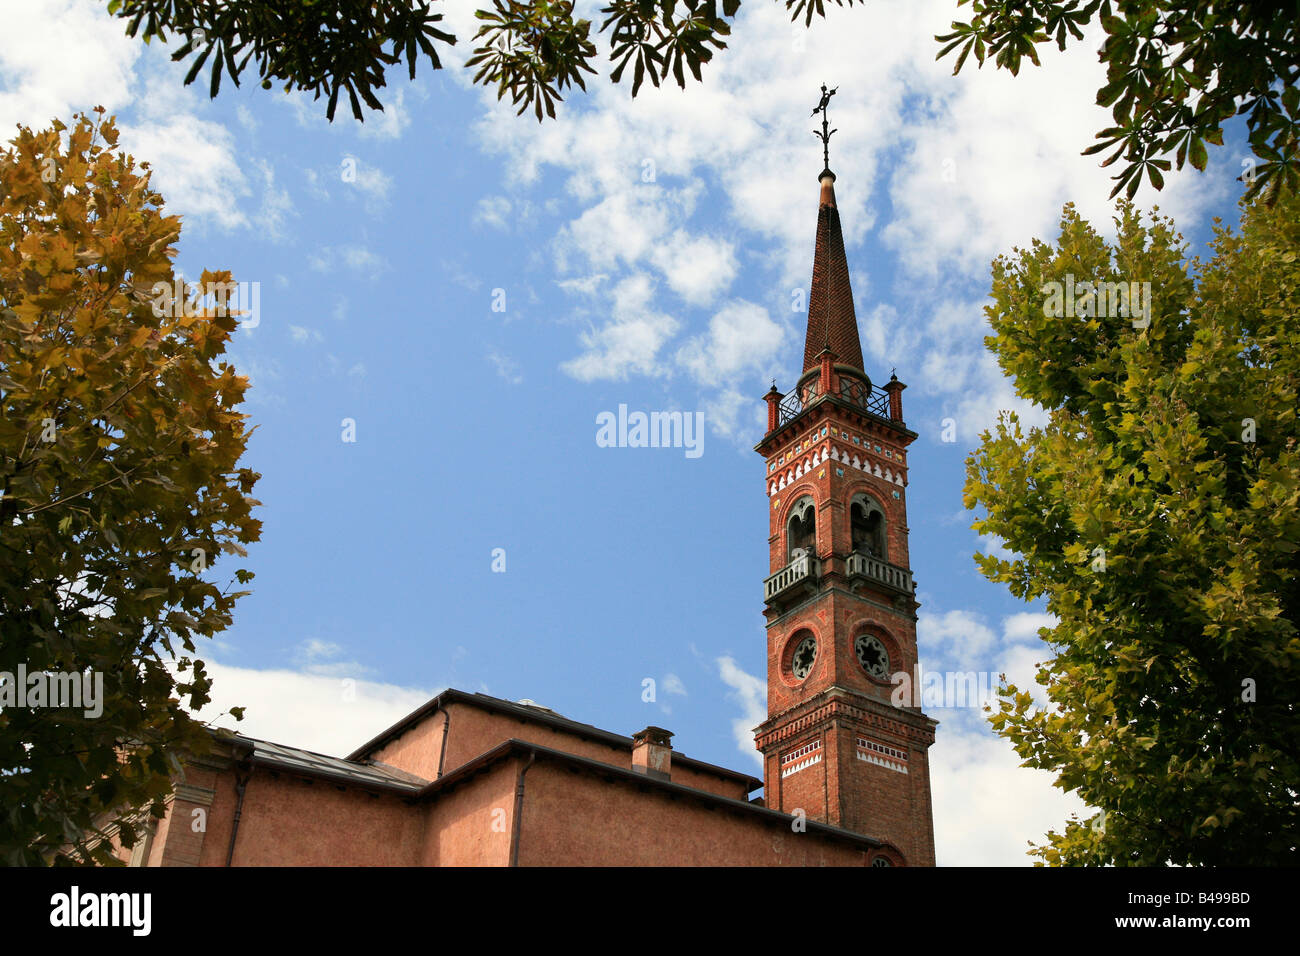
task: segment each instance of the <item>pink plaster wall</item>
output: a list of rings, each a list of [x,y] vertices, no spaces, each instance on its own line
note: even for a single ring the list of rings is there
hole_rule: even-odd
[[[429,866],[508,866],[513,814],[515,771],[513,761],[501,761],[469,779],[456,784],[451,790],[430,799],[421,807],[427,818],[427,825],[420,863]]]
[[[233,860],[234,866],[281,865],[320,866],[343,865],[418,866],[424,838],[425,815],[420,806],[394,796],[380,795],[319,780],[310,783],[258,767],[248,782]],[[229,829],[225,841],[214,841],[213,850],[219,850],[219,863],[206,853],[207,861],[223,865]]]

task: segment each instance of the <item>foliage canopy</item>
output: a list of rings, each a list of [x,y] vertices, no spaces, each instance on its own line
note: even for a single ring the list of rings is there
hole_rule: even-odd
[[[0,157],[0,672],[101,675],[103,691],[99,715],[77,708],[9,705],[0,710],[0,859],[9,864],[37,864],[63,853],[108,862],[108,845],[94,841],[119,829],[122,844],[133,843],[144,806],[160,811],[181,751],[204,749],[208,732],[187,712],[208,703],[211,679],[195,655],[196,641],[228,626],[240,591],[211,581],[213,568],[260,536],[250,493],[259,475],[238,465],[251,431],[238,410],[248,383],[222,357],[237,321],[231,309],[193,293],[160,310],[156,285],[176,282],[172,264],[181,221],[163,213],[163,198],[150,188],[148,167],[115,150],[118,134],[113,122],[80,116],[70,129],[60,122],[38,133],[24,127]],[[229,273],[203,273],[204,288],[231,281]],[[240,568],[233,576],[246,583],[253,575]]]
[[[1300,822],[1300,445],[1300,199],[1290,192],[1273,205],[1244,203],[1241,231],[1236,235],[1217,224],[1212,259],[1185,261],[1182,241],[1167,218],[1144,225],[1131,206],[1121,203],[1113,247],[1067,205],[1058,239],[995,260],[989,316],[995,334],[986,340],[1020,395],[1050,411],[1046,427],[1025,429],[1007,412],[967,461],[966,506],[985,510],[974,529],[1004,539],[1015,557],[976,555],[983,574],[1025,600],[1043,599],[1060,623],[1040,632],[1052,655],[1037,674],[1047,706],[1038,706],[1029,690],[1007,684],[990,722],[1030,766],[1057,772],[1057,786],[1076,793],[1099,813],[1088,822],[1070,821],[1033,851],[1047,864],[1244,865],[1295,863]],[[1147,316],[1115,314],[1110,289],[1150,282]],[[1073,312],[1057,318],[1050,297],[1068,282],[1076,292]]]

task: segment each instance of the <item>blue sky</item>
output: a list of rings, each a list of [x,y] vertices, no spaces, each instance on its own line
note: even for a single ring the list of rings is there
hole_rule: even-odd
[[[446,686],[539,702],[573,718],[628,734],[652,723],[676,732],[675,748],[700,759],[759,773],[750,731],[765,715],[762,580],[768,574],[763,463],[751,448],[762,434],[769,381],[787,391],[800,369],[806,313],[791,308],[810,279],[821,155],[809,115],[823,81],[834,87],[832,154],[867,370],[879,382],[896,367],[913,431],[908,497],[912,562],[919,589],[921,658],[926,669],[1007,672],[1029,681],[1046,617],[980,577],[970,555],[999,545],[976,537],[960,501],[965,458],[1002,407],[1036,421],[983,348],[990,259],[1036,237],[1052,240],[1065,201],[1110,233],[1109,172],[1079,154],[1109,117],[1091,104],[1103,71],[1084,45],[1019,76],[934,64],[935,41],[958,11],[952,0],[868,3],[803,30],[776,4],[747,4],[703,84],[640,94],[596,78],[541,127],[467,82],[473,4],[446,11],[460,44],[440,73],[392,74],[382,115],[324,122],[324,101],[226,84],[213,102],[159,51],[127,38],[94,0],[0,0],[0,126],[41,125],[102,104],[119,119],[123,147],[155,168],[154,183],[185,221],[177,264],[187,277],[222,267],[262,288],[258,325],[238,332],[231,359],[253,381],[246,409],[258,427],[243,462],[258,471],[263,535],[245,564],[258,575],[231,628],[211,649],[217,706],[248,705],[245,734],[342,754]],[[946,708],[931,757],[939,863],[1025,863],[1024,845],[1082,806],[1019,762],[971,708]],[[1175,217],[1193,253],[1203,253],[1211,215],[1234,223],[1244,147],[1236,129],[1203,175],[1189,170],[1137,198]],[[627,407],[704,413],[703,451],[598,447],[596,416]],[[940,440],[945,418],[956,426],[956,442]],[[656,681],[656,701],[642,700],[645,679]],[[494,549],[504,549],[505,572],[493,572]]]

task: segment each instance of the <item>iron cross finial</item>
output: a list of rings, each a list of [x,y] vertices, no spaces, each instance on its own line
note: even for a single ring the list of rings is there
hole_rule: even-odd
[[[822,131],[813,130],[814,135],[820,138],[823,144],[824,158],[824,167],[829,170],[829,142],[830,138],[836,130],[829,129],[828,116],[828,108],[831,97],[837,92],[838,88],[828,90],[827,86],[823,83],[821,87],[821,96],[818,106],[811,111],[813,116],[820,112],[822,116]]]

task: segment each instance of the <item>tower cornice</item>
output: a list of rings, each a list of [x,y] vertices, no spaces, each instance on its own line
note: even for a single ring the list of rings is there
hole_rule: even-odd
[[[938,721],[920,712],[892,706],[848,688],[832,685],[815,696],[774,714],[755,729],[757,748],[764,751],[777,744],[814,732],[835,719],[844,718],[926,748],[933,744]]]

